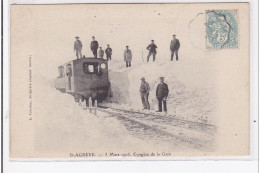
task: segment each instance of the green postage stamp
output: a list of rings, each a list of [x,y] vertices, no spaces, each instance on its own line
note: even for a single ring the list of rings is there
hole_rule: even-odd
[[[238,12],[237,10],[207,10],[206,13],[206,18],[207,22],[206,27],[206,48],[209,49],[233,48],[238,48],[238,26],[237,22]]]

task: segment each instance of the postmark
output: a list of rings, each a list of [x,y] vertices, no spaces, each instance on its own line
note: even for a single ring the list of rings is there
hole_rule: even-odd
[[[238,15],[238,10],[207,10],[206,13],[206,22],[207,20],[206,27],[206,48],[209,49],[213,49],[232,48],[238,48],[238,25],[237,21]]]

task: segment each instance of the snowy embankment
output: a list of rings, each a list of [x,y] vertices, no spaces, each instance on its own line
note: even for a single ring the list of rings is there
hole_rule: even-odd
[[[173,148],[177,150],[181,148],[187,150],[187,148],[177,141],[173,141],[163,144],[148,140],[144,137],[138,138],[134,135],[131,135],[128,129],[116,118],[103,112],[99,112],[96,116],[83,109],[76,103],[71,95],[60,92],[51,86],[51,82],[47,79],[36,75],[34,79],[33,88],[33,111],[35,126],[35,149],[40,156],[49,157],[54,157],[67,155],[76,148],[81,152],[90,151],[100,153],[115,151],[148,151],[153,145],[153,150],[159,149],[157,151]],[[140,78],[144,76],[150,84],[151,90],[149,98],[151,106],[153,112],[157,110],[157,101],[155,97],[155,92],[160,76],[164,76],[170,91],[168,99],[168,115],[162,116],[173,116],[177,118],[201,122],[213,123],[214,111],[214,92],[212,80],[215,79],[204,78],[209,71],[206,64],[203,69],[200,62],[169,62],[165,63],[161,62],[149,63],[134,63],[131,68],[125,68],[124,63],[111,61],[109,65],[110,69],[109,75],[112,87],[113,97],[110,104],[115,107],[122,107],[128,109],[141,110],[142,106],[139,92]],[[130,117],[130,118],[160,129],[159,125],[166,131],[174,132],[175,135],[185,139],[191,136],[198,135],[195,132],[150,121],[142,120],[140,118]],[[207,139],[208,134],[200,134],[200,139]],[[175,142],[174,146],[171,142]],[[68,153],[63,152],[68,150]]]
[[[111,68],[109,75],[112,86],[113,95],[112,104],[113,106],[120,107],[127,109],[142,110],[142,105],[139,90],[141,81],[141,77],[145,77],[146,81],[150,83],[151,90],[149,95],[149,99],[151,107],[150,111],[154,111],[158,110],[156,95],[156,88],[159,81],[159,77],[161,76],[165,77],[165,83],[167,83],[169,88],[169,94],[167,103],[168,111],[168,116],[174,116],[181,119],[185,119],[198,122],[209,123],[214,123],[215,119],[214,110],[215,93],[214,86],[214,79],[212,79],[211,69],[210,69],[212,61],[208,59],[200,59],[196,60],[191,60],[187,61],[182,60],[177,62],[176,61],[162,62],[154,62],[133,64],[132,68],[125,68],[123,62],[111,62]]]
[[[36,79],[34,81],[34,87],[40,89],[34,91],[34,98],[33,102],[34,112],[33,111],[35,126],[35,150],[45,157],[53,157],[45,152],[52,153],[54,157],[61,156],[62,158],[65,150],[67,155],[76,149],[80,149],[76,152],[88,152],[88,151],[100,153],[111,152],[115,151],[119,152],[128,151],[132,148],[135,148],[136,145],[140,146],[140,150],[147,148],[146,144],[138,139],[131,136],[123,124],[115,118],[103,112],[99,112],[96,116],[87,110],[84,110],[76,103],[71,95],[61,92],[50,86],[50,82],[41,78],[41,81]]]

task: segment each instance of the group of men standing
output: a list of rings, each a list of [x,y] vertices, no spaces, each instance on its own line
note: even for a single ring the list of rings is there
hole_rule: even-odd
[[[109,44],[107,44],[107,47],[105,51],[100,47],[99,46],[99,44],[97,40],[96,41],[94,36],[92,37],[92,41],[90,45],[90,48],[93,53],[94,57],[97,58],[99,54],[99,58],[103,58],[105,53],[106,54],[107,61],[111,61],[112,51]],[[180,43],[175,34],[173,35],[173,39],[170,44],[171,57],[171,61],[173,61],[174,53],[176,57],[176,61],[178,61],[178,51],[180,47]],[[153,56],[153,61],[157,60],[156,59],[157,50],[156,49],[158,48],[156,44],[155,45],[154,40],[151,40],[151,44],[148,45],[147,50],[149,50],[149,52],[147,56],[147,62],[149,62],[150,57]],[[77,35],[76,40],[74,43],[74,50],[76,53],[77,59],[82,58],[82,44]],[[124,60],[126,63],[126,67],[131,67],[132,55],[132,53],[128,46],[126,46],[126,50],[124,52]],[[99,52],[98,49],[98,47],[99,48]]]
[[[176,61],[178,61],[178,51],[180,47],[180,43],[178,39],[177,40],[175,33],[173,36],[173,39],[170,44],[171,57],[171,61],[173,61],[174,53],[176,56]],[[148,45],[147,50],[149,50],[149,52],[147,56],[147,62],[149,62],[149,59],[152,54],[153,56],[153,61],[155,61],[157,52],[156,49],[158,48],[156,44],[155,45],[154,40],[151,40],[151,44]]]
[[[93,35],[92,37],[92,41],[90,45],[90,48],[93,53],[94,57],[97,58],[99,54],[99,58],[103,58],[104,56],[104,52],[101,46],[100,48],[98,41],[94,39],[96,38]],[[74,50],[76,53],[77,59],[82,58],[82,46],[83,48],[81,41],[80,41],[78,36],[75,37],[76,41],[74,43]],[[108,61],[110,60],[111,62],[112,50],[113,49],[111,49],[109,44],[107,44],[107,47],[105,51],[107,60]],[[99,47],[99,51],[98,50]]]
[[[157,87],[156,92],[156,97],[158,100],[158,111],[156,112],[162,112],[163,109],[166,113],[167,111],[167,107],[166,102],[168,95],[169,91],[168,86],[164,81],[164,77],[160,77],[160,82]],[[97,39],[96,41],[94,36],[91,38],[93,39],[90,45],[90,48],[95,58],[99,55],[99,58],[103,58],[105,53],[107,54],[106,55],[107,61],[111,61],[112,49],[111,49],[109,44],[107,44],[107,49],[104,51],[101,46],[100,48]],[[149,97],[150,87],[148,82],[146,82],[144,77],[141,79],[140,94],[144,110],[145,109],[146,109],[150,110]],[[176,61],[178,61],[178,51],[180,47],[180,43],[178,39],[176,39],[176,35],[174,33],[173,38],[173,39],[170,44],[171,57],[171,61],[173,61],[174,53],[176,57]],[[151,40],[151,44],[148,45],[147,50],[149,50],[149,52],[147,56],[147,62],[149,62],[149,58],[153,55],[153,61],[157,60],[156,59],[157,50],[157,46],[154,42],[154,40]],[[77,35],[74,45],[74,50],[76,53],[77,59],[82,58],[82,44]],[[132,52],[129,48],[129,46],[126,46],[126,50],[124,52],[124,60],[126,63],[126,67],[131,67],[132,56]],[[99,47],[99,51],[97,51],[98,49]]]
[[[176,61],[178,61],[178,51],[180,47],[180,43],[178,39],[177,40],[175,33],[173,36],[173,39],[170,44],[171,57],[171,61],[173,61],[174,53],[176,56]],[[156,49],[158,48],[156,44],[155,45],[154,40],[151,40],[151,45],[150,43],[146,49],[149,50],[147,57],[147,62],[149,62],[150,57],[153,56],[153,61],[157,60],[156,59],[157,50]],[[126,46],[126,50],[124,52],[124,60],[126,63],[126,67],[131,67],[132,55],[132,53],[128,46]]]
[[[157,86],[156,93],[156,97],[158,101],[158,111],[156,112],[162,112],[163,109],[165,113],[166,111],[167,113],[167,107],[166,102],[168,95],[169,91],[168,86],[165,82],[164,84],[164,77],[160,77],[160,82]],[[149,98],[150,87],[148,82],[146,82],[144,77],[141,78],[141,83],[140,90],[139,90],[143,106],[144,109],[150,110],[150,106],[148,96]],[[162,110],[162,106],[163,104],[163,108]]]

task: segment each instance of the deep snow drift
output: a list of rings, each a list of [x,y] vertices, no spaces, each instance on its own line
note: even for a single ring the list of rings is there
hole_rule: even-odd
[[[76,148],[80,148],[79,152],[86,152],[88,151],[101,153],[117,151],[118,152],[135,151],[139,152],[152,151],[174,151],[179,154],[183,151],[196,151],[194,147],[185,146],[182,142],[176,140],[162,141],[162,136],[154,134],[146,134],[146,129],[138,128],[138,130],[143,131],[141,136],[136,135],[117,118],[103,112],[99,112],[96,116],[83,109],[76,103],[71,95],[65,93],[61,93],[52,86],[50,80],[39,75],[34,77],[34,98],[35,132],[35,149],[41,156],[46,157],[46,152],[49,153],[48,157],[64,157],[64,151],[68,151],[67,155]],[[206,76],[214,76],[214,69],[210,69],[210,64],[215,62],[208,59],[203,59],[193,60],[187,61],[183,60],[171,62],[152,62],[146,63],[133,61],[133,66],[130,68],[125,68],[124,62],[115,60],[109,63],[109,77],[112,85],[113,97],[109,103],[103,103],[116,107],[141,111],[142,107],[139,91],[141,77],[145,77],[151,88],[149,99],[151,106],[151,110],[146,112],[155,112],[157,109],[157,101],[155,97],[155,92],[160,76],[164,76],[169,88],[168,105],[168,114],[162,116],[173,116],[180,119],[185,119],[193,121],[215,124],[215,100],[214,79]],[[199,139],[211,140],[211,136],[175,127],[167,127],[166,131],[182,136],[194,136]],[[147,123],[153,126],[157,125],[151,121]],[[42,92],[46,93],[44,96]]]
[[[34,87],[39,89],[34,89],[33,107],[34,112],[35,140],[34,138],[35,150],[38,157],[67,157],[71,153],[75,154],[75,152],[81,153],[86,152],[93,152],[97,154],[104,154],[99,156],[103,157],[106,152],[111,153],[115,151],[120,153],[135,152],[141,153],[155,151],[161,152],[174,151],[178,152],[187,151],[196,151],[196,149],[191,148],[176,140],[166,141],[162,141],[163,135],[150,133],[148,136],[144,127],[138,128],[139,136],[126,127],[122,122],[115,117],[103,112],[98,111],[96,116],[87,110],[83,110],[74,100],[72,96],[66,93],[62,93],[54,88],[49,80],[41,78],[34,78]],[[134,128],[134,124],[129,128]],[[121,98],[119,94],[117,98]],[[67,154],[63,152],[67,150]],[[46,94],[42,94],[43,91]]]
[[[149,99],[151,107],[150,111],[154,111],[158,110],[156,95],[156,88],[159,81],[159,77],[161,76],[165,77],[165,83],[167,83],[169,88],[169,94],[167,104],[168,110],[168,114],[182,119],[186,119],[199,122],[212,123],[215,121],[214,108],[215,96],[213,72],[211,66],[212,60],[206,59],[197,59],[199,60],[190,59],[189,61],[185,60],[164,62],[159,61],[146,63],[137,63],[133,62],[133,66],[131,68],[127,68],[124,66],[124,62],[109,62],[109,69],[110,67],[109,77],[112,85],[113,97],[112,101],[114,106],[121,107],[127,109],[142,110],[142,105],[139,90],[141,82],[141,77],[145,77],[146,81],[150,83],[151,90],[149,95]]]
[[[97,115],[91,114],[88,110],[84,110],[76,103],[71,95],[60,92],[46,83],[48,81],[41,81],[35,80],[34,84],[42,87],[41,90],[35,90],[34,96],[35,134],[35,148],[36,152],[40,151],[39,156],[42,154],[43,157],[58,157],[56,156],[64,157],[64,151],[68,151],[67,156],[68,156],[70,152],[75,152],[75,149],[80,149],[76,152],[94,152],[101,153],[117,151],[118,152],[128,151],[129,148],[135,148],[136,145],[139,145],[140,149],[146,148],[147,143],[142,142],[140,139],[132,137],[123,125],[115,118],[101,112]],[[44,96],[40,93],[43,91],[46,93]]]

